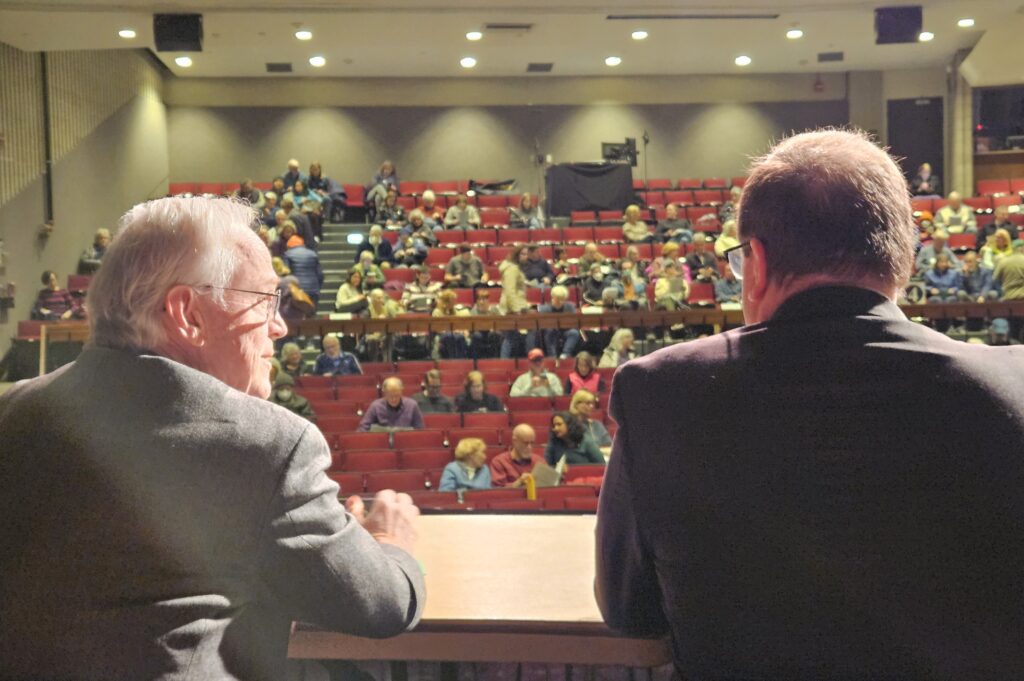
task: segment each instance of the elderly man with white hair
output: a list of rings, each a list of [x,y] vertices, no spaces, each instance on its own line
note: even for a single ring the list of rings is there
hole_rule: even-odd
[[[573,357],[581,338],[579,330],[574,328],[561,329],[557,328],[548,328],[543,331],[544,344],[548,355],[556,355],[563,359]],[[550,294],[551,298],[550,303],[541,305],[538,309],[539,314],[576,314],[577,310],[574,304],[568,300],[568,289],[561,285],[557,285],[551,289]]]
[[[5,485],[0,501],[0,665],[4,678],[84,679],[201,678],[264,680],[284,678],[290,623],[299,619],[358,635],[380,638],[397,634],[416,624],[424,604],[424,579],[414,557],[416,509],[407,495],[381,492],[368,516],[358,500],[345,509],[338,502],[338,485],[325,475],[332,458],[322,434],[309,422],[268,401],[274,341],[286,333],[269,253],[252,230],[254,210],[226,199],[167,198],[136,206],[126,216],[89,291],[91,341],[76,361],[48,375],[17,384],[0,398],[0,473]]]

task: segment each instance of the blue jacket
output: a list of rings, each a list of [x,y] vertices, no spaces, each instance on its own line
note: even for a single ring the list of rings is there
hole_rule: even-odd
[[[385,262],[390,264],[394,264],[393,248],[389,240],[383,237],[375,253],[373,246],[368,240],[364,240],[357,249],[355,255],[354,262],[358,263],[362,252],[367,251],[374,252],[374,260],[375,264],[380,265]]]
[[[978,266],[973,273],[968,274],[966,271],[961,272],[961,280],[960,289],[973,298],[983,297],[993,290],[998,290],[998,286],[994,283],[991,270]]]
[[[453,461],[445,466],[438,488],[439,491],[456,491],[460,489],[490,489],[492,486],[489,466],[485,465],[479,469],[473,478],[469,478],[464,467],[459,462]]]
[[[319,258],[314,251],[305,246],[298,246],[288,250],[285,254],[284,258],[293,276],[298,279],[300,287],[309,295],[319,296],[324,276]]]
[[[924,281],[927,288],[930,289],[934,288],[944,292],[949,289],[954,289],[958,290],[962,288],[962,283],[960,273],[951,268],[940,274],[933,266],[924,272]]]
[[[362,370],[357,358],[351,353],[342,351],[338,357],[332,358],[323,353],[318,356],[315,362],[313,373],[317,375],[355,375],[362,374]]]

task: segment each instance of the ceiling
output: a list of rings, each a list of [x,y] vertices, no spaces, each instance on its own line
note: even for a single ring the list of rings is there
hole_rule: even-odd
[[[935,34],[933,42],[875,46],[873,9],[877,6],[907,4],[904,0],[869,2],[826,0],[799,2],[748,0],[658,2],[629,0],[603,5],[587,0],[557,0],[546,6],[539,1],[471,0],[463,4],[442,0],[297,0],[286,7],[278,0],[208,0],[153,3],[140,0],[38,0],[15,2],[0,0],[0,40],[24,50],[69,50],[155,47],[152,34],[152,13],[196,11],[204,14],[204,51],[191,54],[194,66],[184,69],[173,62],[182,53],[157,53],[173,74],[183,77],[263,77],[266,62],[292,62],[295,76],[337,77],[524,76],[529,62],[553,62],[552,76],[652,75],[746,73],[789,73],[931,67],[948,64],[956,50],[973,47],[987,31],[1024,14],[1020,0],[917,0],[924,8],[924,29]],[[481,42],[467,42],[465,33],[493,21],[533,24],[530,31],[486,31]],[[610,14],[765,15],[769,17],[608,20]],[[818,64],[817,53],[843,51],[843,62]],[[302,43],[293,36],[299,27],[313,31],[313,40]],[[121,28],[134,28],[138,37],[127,42],[116,35]],[[468,55],[479,61],[474,69],[461,69],[458,61]],[[804,31],[803,39],[787,40],[785,32],[796,26]],[[316,54],[326,58],[326,66],[314,69],[307,60]],[[638,28],[650,32],[647,40],[633,41],[629,34]],[[736,56],[749,55],[753,64],[740,68],[733,63]],[[973,28],[957,28],[957,20],[968,16],[976,20]],[[603,62],[611,54],[622,58],[622,64],[611,69]]]

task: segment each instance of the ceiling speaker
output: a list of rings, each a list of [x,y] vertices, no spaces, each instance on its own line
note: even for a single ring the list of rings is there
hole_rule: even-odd
[[[923,23],[923,14],[921,6],[902,6],[900,7],[876,8],[875,16],[876,44],[892,44],[917,42]]]
[[[192,52],[201,52],[203,37],[202,14],[155,14],[153,22],[155,41],[157,51]]]

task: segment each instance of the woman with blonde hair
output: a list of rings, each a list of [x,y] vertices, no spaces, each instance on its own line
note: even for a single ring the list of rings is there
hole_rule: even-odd
[[[488,489],[492,488],[490,470],[486,462],[486,444],[480,438],[464,438],[457,443],[454,453],[454,460],[444,467],[438,489],[440,491],[451,491]]]
[[[714,245],[715,254],[720,258],[727,257],[723,254],[728,250],[737,246],[740,244],[737,233],[737,224],[736,220],[728,220],[723,224],[722,231]]]
[[[510,227],[515,228],[539,229],[544,227],[544,216],[541,208],[534,199],[535,198],[528,192],[522,194],[517,207],[512,208],[510,212]]]
[[[982,262],[982,266],[988,269],[993,270],[1000,260],[1006,256],[1013,254],[1012,239],[1008,230],[1004,228],[999,228],[985,245],[981,249],[980,254]]]
[[[631,329],[627,328],[620,328],[613,335],[608,345],[604,351],[598,366],[602,368],[610,368],[617,367],[629,360],[636,357],[636,353],[633,347],[634,335]]]
[[[612,440],[610,435],[602,422],[593,419],[592,414],[598,402],[595,394],[585,389],[580,389],[573,394],[570,404],[569,412],[580,420],[584,428],[605,455],[610,451]]]

